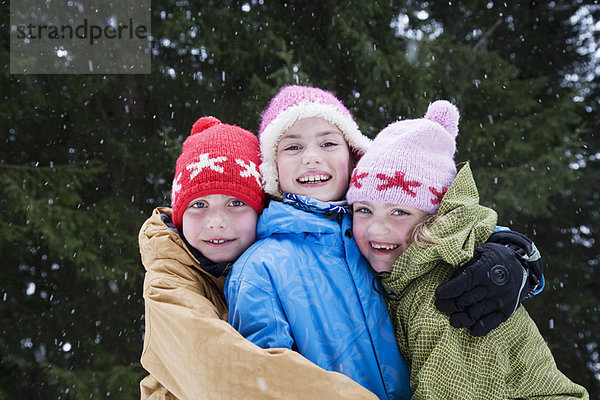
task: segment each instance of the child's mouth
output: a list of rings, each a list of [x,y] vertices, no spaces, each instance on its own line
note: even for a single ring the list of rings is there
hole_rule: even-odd
[[[332,178],[331,177],[330,175],[319,174],[317,175],[304,176],[297,179],[297,181],[301,184],[314,184],[323,183],[328,181]]]
[[[380,252],[385,253],[391,252],[397,249],[400,246],[397,244],[392,244],[382,243],[370,242],[370,245],[372,249],[376,252]]]
[[[210,240],[205,240],[206,243],[213,245],[221,245],[229,243],[233,241],[229,239],[208,239]]]

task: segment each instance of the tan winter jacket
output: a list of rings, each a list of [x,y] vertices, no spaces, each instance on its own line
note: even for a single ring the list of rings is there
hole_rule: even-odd
[[[308,361],[297,353],[287,349],[261,349],[245,339],[227,323],[227,308],[223,293],[225,277],[215,278],[202,270],[198,261],[187,248],[178,234],[165,225],[161,218],[161,214],[171,217],[171,208],[157,208],[138,233],[142,261],[146,269],[143,294],[145,301],[145,336],[141,364],[151,374],[140,382],[141,399],[328,399],[376,399],[375,395],[342,374],[326,371]]]

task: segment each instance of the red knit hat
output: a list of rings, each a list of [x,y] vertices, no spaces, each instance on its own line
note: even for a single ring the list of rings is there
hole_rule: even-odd
[[[182,152],[177,160],[175,174],[172,187],[171,202],[173,213],[173,223],[177,229],[181,229],[183,214],[190,202],[198,197],[216,194],[232,196],[248,204],[261,214],[264,203],[264,193],[261,187],[261,178],[258,169],[260,162],[258,139],[250,132],[239,127],[222,123],[215,117],[202,117],[193,125],[190,136],[183,142]]]

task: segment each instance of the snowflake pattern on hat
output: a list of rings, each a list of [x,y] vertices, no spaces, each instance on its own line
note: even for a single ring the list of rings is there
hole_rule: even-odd
[[[193,170],[190,176],[190,180],[193,180],[195,176],[199,174],[203,169],[207,167],[216,172],[223,173],[224,171],[222,166],[216,164],[226,161],[227,157],[223,156],[212,158],[210,158],[210,154],[200,154],[197,161],[187,165],[186,168],[188,170]]]
[[[239,173],[243,177],[254,177],[259,187],[261,186],[261,176],[257,166],[254,162],[250,161],[247,163],[241,159],[235,159],[236,163],[244,169]]]

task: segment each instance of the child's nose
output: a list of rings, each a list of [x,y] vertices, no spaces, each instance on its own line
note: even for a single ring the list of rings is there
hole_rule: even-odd
[[[318,150],[313,146],[308,146],[303,153],[303,163],[305,164],[320,163],[320,158]]]
[[[212,214],[207,217],[207,227],[210,229],[225,229],[227,226],[227,220],[223,214],[219,212],[213,212]]]
[[[368,232],[372,234],[386,234],[390,232],[390,230],[387,224],[380,220],[376,218],[371,222],[368,228]]]

